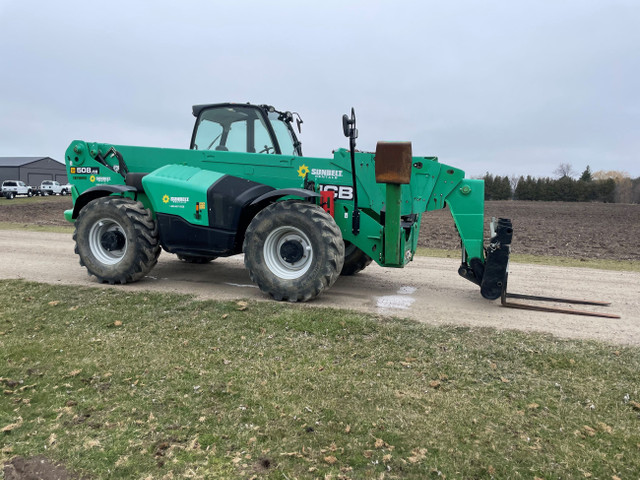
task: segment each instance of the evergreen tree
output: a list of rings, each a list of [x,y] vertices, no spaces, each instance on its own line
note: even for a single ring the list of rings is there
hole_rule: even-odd
[[[575,180],[569,175],[564,175],[557,179],[546,177],[534,178],[530,175],[517,178],[513,176],[495,176],[487,172],[483,178],[485,185],[485,200],[510,200],[508,199],[543,201],[587,201],[614,202],[619,201],[621,181],[608,172],[597,172],[592,175],[588,165],[579,180]],[[633,180],[625,178],[630,185],[631,199],[626,201],[637,202],[640,195],[640,178]]]
[[[508,200],[512,198],[511,184],[510,180],[508,176],[505,176],[501,178],[500,183],[500,199],[503,200]]]
[[[495,180],[492,174],[487,172],[483,178],[485,186],[485,200],[495,200]]]
[[[593,180],[591,172],[590,167],[588,164],[586,168],[580,177],[580,181],[586,182],[590,182]]]
[[[528,176],[525,182],[528,186],[528,199],[531,200],[539,200],[539,196],[538,179],[530,178],[532,177]]]
[[[564,176],[553,183],[555,183],[554,187],[556,194],[556,200],[561,201],[569,202],[573,201],[577,201],[577,198],[575,186],[575,180],[568,176]]]
[[[529,175],[528,174],[526,181],[524,182],[528,184],[528,196],[527,200],[539,200],[539,191],[536,180],[535,180]]]
[[[552,196],[549,190],[549,184],[548,179],[542,178],[538,178],[535,183],[534,194],[535,200],[546,201],[552,201]]]
[[[552,184],[549,178],[539,178],[537,182],[537,186],[538,200],[547,201],[555,201],[555,192]]]
[[[576,201],[583,202],[587,201],[588,197],[588,191],[590,186],[590,182],[580,180],[575,183],[574,190],[575,188]]]
[[[514,194],[516,200],[527,200],[527,187],[526,182],[523,176],[520,176],[517,183]]]
[[[598,200],[607,203],[613,203],[615,199],[615,193],[616,183],[614,179],[610,178],[609,179],[603,180],[598,181]]]

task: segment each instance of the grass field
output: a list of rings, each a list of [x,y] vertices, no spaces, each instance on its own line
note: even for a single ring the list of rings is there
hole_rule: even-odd
[[[444,328],[347,312],[268,302],[202,302],[186,296],[128,292],[124,289],[63,287],[4,280],[0,284],[0,460],[43,455],[91,478],[529,478],[639,478],[640,464],[640,349],[587,342],[557,340],[551,336],[455,327]]]

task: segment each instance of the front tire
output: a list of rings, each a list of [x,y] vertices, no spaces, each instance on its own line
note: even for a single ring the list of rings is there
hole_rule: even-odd
[[[258,285],[261,290],[277,300],[287,300],[293,302],[311,300],[335,283],[343,266],[344,258],[344,244],[341,233],[333,218],[317,205],[295,201],[283,201],[268,206],[254,218],[247,229],[243,246],[245,265],[249,271],[251,279]]]
[[[76,243],[75,251],[79,256],[81,265],[86,267],[89,274],[97,277],[98,281],[111,284],[135,282],[147,274],[157,262],[160,250],[157,225],[150,212],[139,202],[124,197],[102,197],[90,202],[81,210],[75,223],[74,239]]]

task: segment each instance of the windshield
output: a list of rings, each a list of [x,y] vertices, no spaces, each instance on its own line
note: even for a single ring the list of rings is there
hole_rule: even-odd
[[[299,155],[298,150],[296,147],[296,141],[293,136],[290,126],[284,121],[281,118],[283,114],[276,112],[270,112],[268,116],[274,130],[282,155]]]

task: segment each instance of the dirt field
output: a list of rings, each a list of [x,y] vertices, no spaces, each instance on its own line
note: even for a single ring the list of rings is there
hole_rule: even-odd
[[[486,204],[485,217],[506,217],[512,220],[515,231],[512,252],[522,254],[549,255],[583,259],[596,258],[635,261],[640,261],[639,241],[640,237],[640,205],[562,202],[535,202],[493,201]],[[0,199],[0,222],[11,222],[42,225],[70,225],[63,219],[63,211],[72,207],[71,197],[34,197],[20,201]],[[424,214],[419,246],[459,250],[459,239],[450,212],[446,209]]]
[[[511,218],[514,228],[512,253],[557,256],[581,259],[610,259],[636,261],[640,260],[639,242],[640,234],[640,204],[618,204],[558,202],[508,201],[491,201],[486,203],[485,218],[498,217]],[[419,244],[426,247],[452,249],[457,249],[459,244],[452,218],[447,209],[424,214]],[[488,239],[488,229],[484,237]]]
[[[43,197],[34,197],[28,198],[18,197],[13,200],[8,200],[0,196],[0,222],[6,222],[36,225],[55,226],[70,226],[69,222],[65,221],[63,214],[64,210],[72,208],[73,204],[70,196],[47,196]]]

